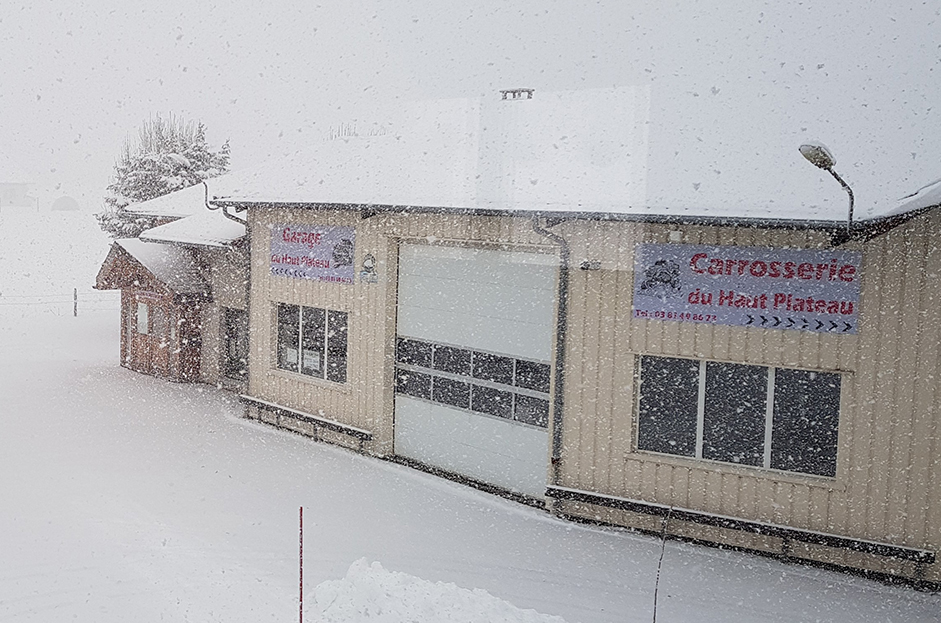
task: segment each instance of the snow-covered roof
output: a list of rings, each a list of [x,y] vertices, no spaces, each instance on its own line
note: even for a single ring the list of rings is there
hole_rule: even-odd
[[[202,207],[201,211],[194,214],[148,230],[139,235],[140,239],[149,242],[163,242],[213,247],[225,247],[245,236],[245,226],[225,217],[220,210],[212,210]]]
[[[197,184],[147,201],[129,205],[126,210],[132,213],[149,216],[173,218],[182,218],[206,210],[205,201],[205,187],[201,184]]]
[[[923,187],[917,191],[899,200],[895,207],[886,214],[885,217],[892,217],[941,206],[941,179],[936,181]]]
[[[203,278],[193,255],[189,250],[172,244],[142,241],[138,239],[121,239],[114,241],[150,272],[160,281],[179,294],[209,294],[209,286]]]
[[[471,98],[416,102],[387,123],[347,132],[255,169],[210,180],[210,191],[217,199],[235,203],[245,202],[404,206],[442,208],[584,212],[644,212],[645,152],[644,114],[647,94],[643,87],[536,93],[532,99]]]
[[[728,187],[729,201],[725,205],[664,207],[647,204],[647,126],[649,122],[650,92],[644,86],[535,93],[532,99],[473,98],[412,102],[385,124],[364,127],[346,126],[329,138],[259,167],[210,180],[210,194],[217,205],[274,204],[319,205],[405,210],[451,210],[485,212],[550,212],[651,221],[673,221],[732,224],[742,222],[772,226],[824,228],[842,232],[845,227],[845,197],[834,184],[837,209],[822,209],[818,203],[771,201],[766,205],[742,204],[733,186]],[[937,201],[930,186],[892,209],[857,206],[855,224],[862,230]],[[805,169],[809,185],[813,179],[813,168]]]

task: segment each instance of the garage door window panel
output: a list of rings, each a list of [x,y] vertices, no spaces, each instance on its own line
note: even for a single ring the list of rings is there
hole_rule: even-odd
[[[513,394],[509,392],[493,388],[474,385],[472,388],[472,401],[471,410],[482,413],[508,419],[512,418],[513,410]]]
[[[470,386],[468,383],[443,377],[435,377],[433,383],[432,395],[434,401],[451,406],[466,409],[470,408]]]

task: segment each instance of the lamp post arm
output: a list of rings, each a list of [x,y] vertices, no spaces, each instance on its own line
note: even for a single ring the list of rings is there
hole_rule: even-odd
[[[853,219],[854,201],[854,195],[852,190],[848,184],[831,168],[828,168],[829,173],[837,180],[848,194],[849,198],[849,205],[847,229],[847,234],[851,236]]]

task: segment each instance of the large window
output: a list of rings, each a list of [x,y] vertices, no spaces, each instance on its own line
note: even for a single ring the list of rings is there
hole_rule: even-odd
[[[638,448],[642,450],[826,476],[835,476],[840,399],[840,375],[833,373],[664,357],[642,356],[640,362]]]
[[[345,382],[347,377],[347,340],[348,314],[343,312],[279,303],[277,312],[278,320],[278,335],[277,364],[279,368],[318,378],[340,383]]]

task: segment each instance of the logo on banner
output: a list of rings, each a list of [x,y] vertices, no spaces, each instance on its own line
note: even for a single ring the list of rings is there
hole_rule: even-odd
[[[355,231],[353,227],[333,226],[308,226],[276,225],[271,227],[271,247],[270,266],[271,274],[317,281],[354,284],[354,253]]]
[[[861,254],[855,251],[783,249],[748,247],[713,247],[701,245],[641,244],[636,248],[633,317],[654,319],[846,334],[855,334],[857,330]]]
[[[644,270],[644,279],[641,283],[638,294],[642,295],[665,298],[679,294],[681,289],[680,278],[680,267],[675,261],[659,259]]]

